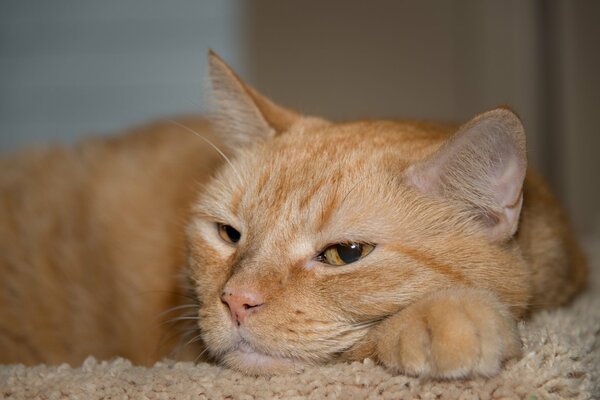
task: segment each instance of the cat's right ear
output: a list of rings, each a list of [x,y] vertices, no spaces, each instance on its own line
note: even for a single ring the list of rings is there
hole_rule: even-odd
[[[517,115],[507,108],[498,108],[479,115],[461,127],[455,135],[430,157],[408,168],[405,174],[409,184],[426,194],[460,202],[469,213],[479,222],[485,233],[492,241],[501,242],[513,236],[518,228],[519,218],[523,200],[523,184],[527,167],[525,135],[523,126]]]
[[[209,49],[209,73],[217,108],[216,123],[219,131],[224,133],[223,139],[229,146],[234,148],[241,147],[261,141],[267,140],[285,131],[301,117],[298,113],[275,104],[240,79],[230,67],[213,51]]]

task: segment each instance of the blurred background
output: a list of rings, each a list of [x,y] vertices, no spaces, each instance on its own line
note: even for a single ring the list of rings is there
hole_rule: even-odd
[[[412,118],[463,121],[484,110],[503,104],[511,105],[522,117],[527,128],[531,163],[541,170],[565,203],[581,236],[600,235],[600,0],[509,0],[501,1],[389,0],[302,0],[172,0],[168,1],[126,0],[83,1],[79,0],[3,0],[0,4],[0,152],[52,142],[70,143],[86,134],[110,134],[128,126],[164,116],[207,110],[206,50],[210,47],[219,53],[246,80],[277,101],[302,112],[339,120],[367,117]]]

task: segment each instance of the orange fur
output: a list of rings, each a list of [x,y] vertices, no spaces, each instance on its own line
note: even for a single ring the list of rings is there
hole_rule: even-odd
[[[102,358],[123,355],[146,365],[172,352],[181,336],[158,318],[162,311],[189,303],[192,325],[207,351],[206,356],[248,373],[272,373],[314,363],[371,357],[397,371],[433,377],[459,377],[496,374],[503,360],[519,354],[514,322],[534,309],[559,306],[569,300],[585,283],[585,264],[562,211],[542,180],[532,171],[525,172],[523,162],[486,161],[486,154],[518,158],[525,152],[519,119],[503,108],[479,116],[462,127],[409,121],[362,121],[339,124],[301,115],[276,105],[242,82],[217,56],[211,55],[211,72],[222,115],[215,126],[194,117],[179,121],[183,126],[159,122],[118,138],[87,141],[71,149],[48,149],[3,158],[0,176],[0,362],[81,362],[89,353]],[[335,268],[314,259],[328,245],[358,241],[377,245],[372,253],[357,262]],[[259,296],[261,304],[237,327],[222,296],[223,289],[240,296]],[[242,234],[235,246],[220,238],[215,223],[231,225]],[[232,164],[223,161],[212,147],[192,133],[192,129],[220,146],[228,145]],[[181,358],[196,358],[199,349],[179,345]],[[186,299],[184,272],[198,302]],[[511,131],[504,136],[487,130]]]

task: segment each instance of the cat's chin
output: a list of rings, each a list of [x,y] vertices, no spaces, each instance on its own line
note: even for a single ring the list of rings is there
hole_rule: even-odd
[[[302,370],[305,365],[302,361],[295,359],[266,354],[256,350],[246,343],[242,342],[236,346],[236,348],[228,353],[223,358],[223,362],[229,367],[249,375],[276,375],[297,372]]]

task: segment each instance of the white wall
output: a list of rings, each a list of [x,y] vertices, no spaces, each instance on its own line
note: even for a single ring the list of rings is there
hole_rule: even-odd
[[[208,47],[215,49],[233,65],[244,72],[246,62],[243,51],[244,23],[243,3],[233,0],[172,0],[166,1],[124,0],[81,1],[77,0],[3,0],[0,4],[0,152],[27,144],[52,141],[70,141],[86,132],[107,133],[131,124],[166,115],[205,109],[206,53]]]

